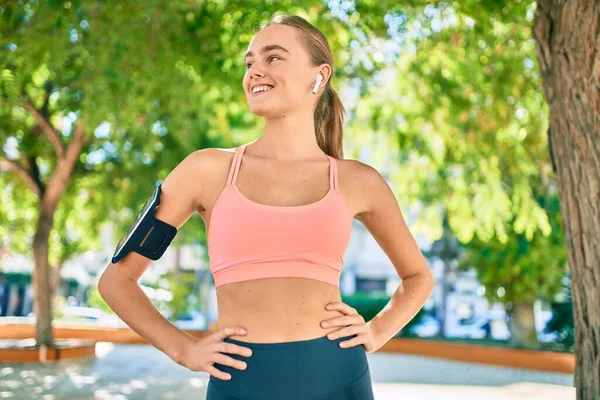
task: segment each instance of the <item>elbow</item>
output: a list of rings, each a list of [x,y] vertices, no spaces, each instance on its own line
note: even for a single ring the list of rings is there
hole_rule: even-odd
[[[110,282],[111,278],[110,275],[110,271],[111,265],[109,265],[104,271],[100,277],[99,277],[97,285],[98,287],[98,292],[101,298],[106,301],[106,290],[111,286]]]
[[[419,273],[421,277],[422,283],[422,287],[427,288],[425,289],[428,293],[428,297],[432,295],[435,288],[435,278],[433,274],[430,269],[426,269]]]
[[[103,300],[106,300],[104,294],[104,290],[106,283],[105,284],[106,279],[104,275],[104,274],[99,277],[97,284],[98,293]]]

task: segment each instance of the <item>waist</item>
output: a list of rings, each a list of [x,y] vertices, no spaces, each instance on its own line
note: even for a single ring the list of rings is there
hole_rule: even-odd
[[[229,366],[215,363],[215,367],[232,375],[232,380],[221,380],[211,376],[209,385],[215,385],[237,398],[246,399],[319,399],[347,398],[366,399],[373,399],[357,387],[359,380],[369,380],[358,387],[370,388],[370,373],[365,348],[361,345],[348,348],[341,348],[338,343],[352,338],[357,335],[349,335],[335,340],[324,337],[307,340],[264,344],[225,338],[226,342],[232,343],[252,350],[252,356],[247,357],[231,353],[230,357],[243,361],[248,365],[246,370],[238,370]]]
[[[341,302],[339,287],[312,279],[274,278],[252,280],[223,286],[217,290],[218,316],[218,328],[222,329],[228,326],[240,326],[246,329],[247,335],[232,335],[233,339],[264,343],[305,340],[321,337],[340,328],[336,327],[322,328],[321,321],[345,315],[339,311],[332,311],[324,309],[326,305],[333,302]]]
[[[247,333],[246,335],[233,335],[228,337],[233,339],[257,343],[275,343],[311,340],[325,336],[329,333],[343,328],[340,326],[322,328],[321,321],[344,315],[338,312],[334,316],[332,311],[328,314],[315,312],[310,315],[306,315],[302,313],[289,312],[284,315],[264,315],[268,312],[258,312],[254,314],[238,315],[231,315],[219,316],[218,329],[222,329],[229,326],[243,327]]]

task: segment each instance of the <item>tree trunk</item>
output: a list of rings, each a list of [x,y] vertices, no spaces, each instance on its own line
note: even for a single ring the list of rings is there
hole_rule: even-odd
[[[548,136],[551,157],[557,178],[559,195],[564,222],[572,280],[572,289],[574,309],[576,362],[575,379],[578,400],[600,400],[600,175],[600,0],[582,0],[560,1],[542,0],[537,3],[533,29],[544,94],[550,109],[550,126]]]
[[[39,192],[40,196],[40,211],[33,242],[33,248],[35,268],[33,277],[34,287],[34,312],[36,316],[36,341],[38,346],[49,346],[53,344],[52,325],[52,309],[53,301],[50,274],[50,266],[48,257],[49,249],[49,238],[53,223],[54,214],[58,204],[68,185],[85,141],[83,118],[75,126],[75,133],[66,151],[63,147],[57,133],[49,123],[30,105],[31,111],[45,128],[44,130],[51,139],[56,149],[58,158],[57,164],[49,181]],[[43,351],[40,358],[45,359]]]
[[[510,344],[518,347],[537,348],[539,344],[537,337],[537,332],[535,327],[535,323],[533,305],[529,303],[514,303],[509,315],[511,315],[509,327],[510,331]]]
[[[443,338],[447,337],[446,327],[447,313],[447,299],[449,291],[449,284],[448,280],[450,265],[450,261],[442,259],[443,266],[442,281],[440,287],[441,292],[440,295],[440,313],[438,318],[440,325],[440,329],[437,335]]]
[[[39,215],[36,232],[34,237],[33,246],[34,259],[35,269],[33,277],[34,299],[34,311],[36,318],[36,339],[37,345],[41,345],[50,346],[53,342],[52,327],[51,323],[52,319],[52,303],[50,273],[50,267],[48,258],[49,242],[49,237],[53,222],[53,210],[42,207]]]
[[[59,266],[55,266],[49,265],[51,280],[50,279],[51,294],[51,298],[55,299],[57,294],[60,290],[63,280],[60,274],[60,268]]]

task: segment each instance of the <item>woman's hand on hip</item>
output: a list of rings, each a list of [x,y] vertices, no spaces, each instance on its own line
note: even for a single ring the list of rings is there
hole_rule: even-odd
[[[367,324],[362,316],[352,307],[342,302],[333,302],[325,306],[327,310],[340,312],[345,315],[322,321],[320,325],[324,328],[339,326],[343,328],[328,333],[327,338],[332,340],[352,335],[357,335],[353,338],[339,343],[341,348],[346,348],[355,346],[362,344],[368,354],[377,350],[375,335],[371,327]]]
[[[251,349],[232,343],[225,342],[224,339],[230,336],[237,335],[244,335],[247,333],[244,328],[236,326],[230,326],[217,331],[207,337],[199,339],[194,338],[189,343],[183,352],[181,358],[177,362],[181,365],[193,371],[203,371],[218,379],[227,380],[231,379],[231,375],[220,370],[215,367],[214,362],[242,370],[246,369],[247,365],[245,362],[226,355],[224,353],[236,354],[248,357],[252,355]]]

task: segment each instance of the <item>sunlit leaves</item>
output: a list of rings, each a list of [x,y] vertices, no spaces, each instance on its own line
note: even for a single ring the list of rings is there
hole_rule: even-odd
[[[189,152],[205,147],[230,147],[255,135],[262,121],[249,113],[241,84],[244,72],[242,56],[258,27],[280,9],[306,17],[326,33],[340,67],[336,69],[336,77],[343,77],[343,67],[354,55],[348,44],[364,37],[365,24],[383,25],[381,16],[388,4],[372,3],[372,16],[349,23],[330,16],[324,2],[314,1],[293,9],[291,1],[274,5],[265,3],[231,4],[215,1],[185,3],[164,1],[157,3],[14,3],[3,6],[2,19],[5,46],[0,48],[0,140],[7,157],[24,157],[33,161],[39,170],[42,183],[46,184],[56,165],[56,152],[23,104],[27,99],[41,111],[67,147],[79,117],[85,117],[87,143],[81,153],[68,189],[56,212],[54,229],[50,238],[51,261],[56,263],[81,249],[71,249],[71,243],[94,247],[98,234],[95,230],[103,219],[116,223],[118,232],[124,230],[157,181],[164,178]],[[38,206],[34,203],[19,202],[19,196],[32,196],[18,174],[11,170],[2,176],[7,185],[13,182],[14,191],[4,205],[8,209],[28,212],[10,217],[18,222],[10,226],[12,236],[24,252],[30,244]],[[194,216],[177,237],[176,242],[197,241],[203,228],[199,218]],[[10,234],[3,224],[2,238]]]
[[[18,152],[30,154],[42,169],[41,178],[46,181],[56,164],[52,147],[40,132],[33,136],[34,121],[22,105],[22,95],[29,97],[38,108],[47,103],[48,117],[67,145],[72,135],[65,118],[76,123],[76,116],[85,116],[89,143],[83,150],[73,178],[74,183],[57,211],[56,230],[51,238],[52,258],[58,262],[77,238],[97,237],[96,227],[104,219],[118,224],[117,231],[123,231],[156,184],[189,153],[203,147],[228,147],[257,136],[263,120],[249,113],[241,83],[244,72],[243,55],[257,28],[279,9],[305,16],[325,33],[333,50],[336,65],[333,85],[337,90],[343,83],[356,86],[359,98],[350,112],[345,134],[360,146],[374,148],[374,165],[387,165],[400,203],[420,206],[418,226],[433,240],[441,234],[441,210],[448,211],[450,228],[461,241],[497,242],[498,249],[512,245],[516,235],[527,242],[551,237],[554,228],[538,199],[552,180],[545,135],[547,109],[539,86],[535,53],[527,18],[529,11],[525,2],[497,5],[493,1],[428,4],[419,1],[397,2],[377,1],[331,4],[332,16],[326,3],[311,0],[295,10],[290,2],[280,4],[208,1],[204,2],[114,3],[82,3],[70,7],[32,8],[29,14],[42,13],[44,18],[28,19],[18,5],[11,8],[6,39],[11,45],[1,49],[0,69],[0,136],[3,146],[11,138]],[[196,215],[185,226],[175,241],[201,240],[202,224]],[[19,215],[23,224],[13,224],[27,243],[33,216]],[[501,267],[502,288],[525,268],[519,264],[516,271]],[[8,183],[21,179],[12,172],[3,178]],[[6,203],[14,208],[20,200],[15,196]],[[22,182],[13,187],[27,191]],[[81,240],[91,247],[93,240]]]

